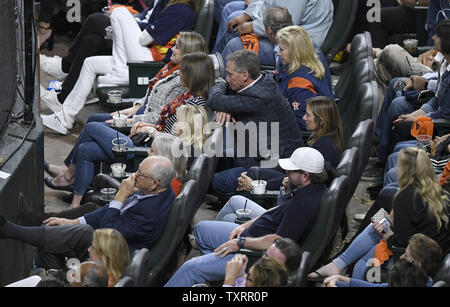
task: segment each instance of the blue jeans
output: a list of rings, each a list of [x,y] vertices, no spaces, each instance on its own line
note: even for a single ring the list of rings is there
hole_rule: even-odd
[[[239,225],[234,223],[215,221],[201,221],[195,227],[194,232],[199,249],[203,255],[198,257],[193,258],[185,262],[164,286],[169,287],[190,287],[195,284],[202,283],[209,281],[219,281],[225,279],[225,271],[226,263],[234,257],[234,254],[229,254],[222,258],[222,256],[216,256],[213,249],[228,241],[229,234]]]
[[[229,41],[233,38],[238,36],[237,32],[233,31],[229,32],[227,30],[227,23],[234,18],[243,14],[245,9],[245,5],[244,1],[236,1],[228,3],[223,9],[216,38],[216,42],[213,49],[213,53],[217,52],[221,53]]]
[[[216,221],[222,221],[234,223],[237,216],[236,214],[236,210],[245,208],[252,210],[250,216],[252,219],[258,217],[267,210],[256,203],[240,195],[235,196],[231,197],[225,206],[221,210],[216,217]]]
[[[66,165],[74,164],[76,167],[74,187],[74,194],[83,195],[94,177],[99,168],[100,162],[111,162],[116,161],[112,151],[112,140],[118,137],[127,139],[127,147],[134,147],[132,140],[127,136],[118,132],[102,123],[96,122],[91,122],[86,124],[72,150],[65,161]],[[134,155],[128,155],[126,159],[132,159]]]
[[[368,261],[374,257],[376,245],[379,243],[382,237],[374,228],[372,223],[366,227],[364,231],[359,234],[348,248],[339,257],[334,259],[333,262],[341,271],[351,264],[356,262],[353,271],[352,277],[363,280],[366,267],[372,265],[372,261]]]
[[[269,39],[261,37],[262,38],[258,38],[259,48],[259,52],[258,57],[261,65],[271,66],[275,66],[275,56],[274,45]],[[222,52],[222,56],[224,60],[224,64],[226,65],[228,56],[235,51],[243,49],[241,40],[239,37],[235,37],[228,42]]]
[[[237,194],[236,190],[238,186],[238,178],[240,177],[241,173],[247,171],[247,169],[243,167],[236,167],[222,171],[215,174],[212,180],[211,187],[214,193],[220,200],[224,205],[233,195]]]
[[[94,122],[103,122],[103,123],[107,120],[113,119],[112,118],[110,115],[110,113],[97,113],[89,116],[87,123]]]
[[[394,120],[400,115],[404,114],[408,114],[414,111],[412,104],[408,102],[404,96],[396,97],[396,89],[394,89],[394,86],[397,81],[401,80],[401,78],[394,78],[390,83],[376,122],[375,137],[379,142],[378,149],[378,155],[381,161],[385,161],[388,149],[393,120]]]
[[[214,16],[217,23],[219,25],[221,21],[221,18],[223,9],[228,3],[233,2],[240,2],[244,3],[244,1],[242,0],[239,1],[235,0],[214,0]]]

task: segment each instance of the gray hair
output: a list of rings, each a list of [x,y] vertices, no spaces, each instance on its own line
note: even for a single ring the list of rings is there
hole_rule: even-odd
[[[278,6],[268,7],[264,12],[263,23],[265,27],[270,28],[274,33],[276,35],[278,31],[285,27],[293,25],[292,17],[288,10],[284,7]]]
[[[252,79],[255,80],[260,76],[260,65],[258,55],[254,52],[250,50],[244,49],[236,51],[229,55],[227,60],[233,62],[235,67],[235,71],[240,73],[247,70],[249,74]]]
[[[175,176],[178,178],[182,178],[186,175],[187,158],[187,154],[183,145],[183,144],[179,138],[173,135],[166,133],[158,133],[155,137],[153,141],[156,150],[158,155],[168,158],[171,161],[175,171]]]
[[[157,158],[157,163],[154,163],[149,171],[152,177],[156,179],[158,179],[161,188],[168,188],[175,174],[172,162],[167,158],[163,156],[154,156],[152,157]]]

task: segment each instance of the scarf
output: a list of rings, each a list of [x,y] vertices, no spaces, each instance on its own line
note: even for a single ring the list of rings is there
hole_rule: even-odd
[[[188,90],[186,92],[180,95],[167,105],[163,107],[159,115],[159,118],[157,124],[157,130],[161,132],[165,129],[168,119],[176,113],[176,109],[180,106],[184,104],[187,100],[193,97],[197,97]]]

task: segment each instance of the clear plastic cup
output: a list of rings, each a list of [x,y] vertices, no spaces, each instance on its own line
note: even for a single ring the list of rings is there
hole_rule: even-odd
[[[237,216],[235,220],[235,223],[240,224],[242,224],[250,220],[251,220],[250,213],[251,215],[251,210],[247,208],[243,209],[240,209],[236,210],[236,214]]]
[[[116,104],[121,103],[122,99],[122,96],[123,92],[119,90],[108,91],[108,99],[109,103]]]
[[[253,190],[253,194],[262,195],[260,194],[265,194],[265,193],[267,182],[263,180],[256,180],[252,181]]]
[[[127,123],[127,119],[128,117],[124,114],[116,114],[113,116],[113,120],[114,126],[118,128],[125,127]]]
[[[126,151],[127,145],[128,140],[124,138],[120,138],[114,138],[112,141],[113,148],[112,149],[113,151],[122,152]]]
[[[113,177],[120,178],[122,178],[125,174],[126,164],[122,163],[113,163],[112,165],[111,163],[111,168]]]

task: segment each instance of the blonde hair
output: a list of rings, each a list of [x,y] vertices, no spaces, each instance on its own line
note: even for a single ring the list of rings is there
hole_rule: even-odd
[[[108,228],[94,230],[92,247],[99,256],[101,260],[107,269],[109,277],[117,282],[121,277],[124,270],[131,260],[128,245],[126,241],[120,232],[114,229]]]
[[[415,191],[420,195],[424,203],[428,204],[428,212],[431,218],[434,218],[436,221],[438,232],[443,224],[447,227],[449,219],[446,213],[449,199],[447,195],[443,193],[442,188],[436,180],[436,175],[429,159],[426,153],[423,149],[419,149],[415,147],[408,147],[401,150],[398,157],[398,167],[397,169],[398,181],[400,189],[396,194],[397,195],[406,188],[412,185],[415,187]]]
[[[180,51],[181,55],[183,55],[195,52],[203,52],[207,54],[209,53],[208,48],[204,39],[202,35],[195,31],[189,32],[183,31],[180,32],[176,42],[177,47]]]
[[[152,144],[154,144],[158,155],[168,158],[172,163],[173,167],[175,171],[175,176],[180,179],[183,179],[186,173],[187,158],[187,154],[183,145],[183,144],[179,138],[171,134],[165,133],[158,133],[155,137]]]
[[[339,111],[337,106],[335,102],[330,98],[326,96],[317,96],[307,100],[307,106],[309,106],[315,118],[314,117],[315,122],[319,128],[313,132],[312,136],[308,143],[310,145],[317,141],[320,137],[328,135],[334,139],[336,149],[341,152],[345,149],[343,138],[342,125]]]
[[[312,40],[306,31],[301,26],[288,26],[278,31],[277,36],[276,35],[279,44],[281,43],[287,46],[289,51],[289,58],[290,62],[288,72],[292,73],[302,66],[305,66],[311,69],[314,73],[316,78],[322,79],[326,73],[323,65],[316,53]]]
[[[182,134],[178,136],[186,147],[191,146],[197,149],[202,149],[205,141],[208,136],[208,134],[204,132],[204,128],[208,121],[208,117],[205,108],[201,106],[184,105],[176,109],[177,121],[178,128],[182,130]]]

